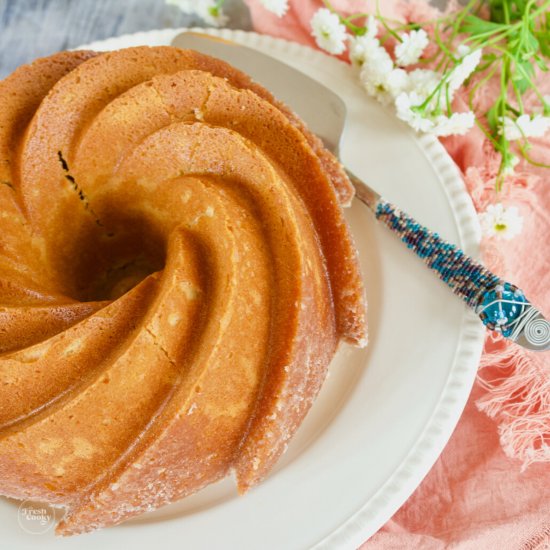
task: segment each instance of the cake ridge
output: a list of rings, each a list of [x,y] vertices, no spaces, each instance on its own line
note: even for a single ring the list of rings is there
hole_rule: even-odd
[[[18,335],[19,351],[0,355],[0,389],[11,384],[0,418],[16,417],[19,394],[22,408],[37,414],[0,429],[0,494],[45,500],[68,507],[56,533],[70,535],[114,524],[192,493],[234,470],[241,493],[262,480],[282,453],[315,399],[340,338],[359,344],[366,333],[364,295],[356,252],[338,201],[348,201],[350,187],[340,165],[290,110],[242,73],[223,62],[196,52],[166,47],[138,47],[105,54],[63,54],[74,66],[47,88],[39,102],[35,95],[26,107],[27,125],[14,148],[21,172],[18,187],[30,234],[7,225],[5,263],[0,248],[0,326],[17,318],[10,299],[30,327],[32,314],[43,310],[44,320],[38,318],[34,344]],[[73,304],[67,310],[82,308],[82,318],[71,325],[67,313],[54,335],[41,337],[62,303]],[[108,337],[97,320],[111,311],[130,318]],[[148,285],[154,288],[133,315],[127,301]],[[27,354],[33,362],[26,379],[14,360]],[[7,193],[0,188],[0,215],[14,209]],[[24,69],[39,77],[46,64]],[[30,275],[14,276],[9,261]],[[0,132],[0,153],[6,149],[6,136]],[[9,91],[10,80],[0,87],[0,97]],[[56,353],[73,361],[55,362]],[[48,290],[33,296],[34,285]]]
[[[38,422],[42,421],[74,397],[76,391],[81,392],[98,380],[103,375],[108,366],[107,361],[112,361],[125,347],[131,343],[131,338],[125,339],[120,342],[114,341],[103,350],[104,356],[101,361],[95,364],[93,371],[87,370],[70,385],[58,390],[51,398],[36,405],[34,409],[8,421],[0,421],[0,441],[16,429],[20,429]],[[38,363],[44,354],[47,354],[60,338],[67,339],[66,334],[72,328],[74,332],[79,331],[80,327],[94,321],[95,315],[104,316],[107,309],[117,309],[117,304],[111,302],[93,314],[85,318],[62,333],[58,333],[44,341],[35,344],[26,348],[23,352],[19,350],[7,355],[0,355],[0,369],[5,370],[5,366],[10,367],[10,365],[2,362],[9,361],[16,362],[21,364]],[[125,302],[134,301],[133,308],[129,313],[144,313],[154,297],[154,280],[145,280],[125,295]],[[6,408],[6,402],[9,397],[4,389],[0,394],[1,410]],[[31,357],[28,362],[21,358],[22,353],[36,355],[36,351],[40,352],[40,357]],[[145,291],[145,297],[144,304],[134,298],[134,294],[142,295]],[[36,367],[32,376],[36,378]],[[40,350],[46,346],[46,351]],[[129,321],[123,317],[122,321]],[[12,365],[11,372],[15,370]],[[130,332],[133,327],[129,326]]]

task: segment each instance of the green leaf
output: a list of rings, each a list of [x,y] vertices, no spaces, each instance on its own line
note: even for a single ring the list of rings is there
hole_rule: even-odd
[[[539,31],[535,31],[534,35],[536,36],[539,44],[541,53],[547,57],[550,57],[550,13],[546,13],[546,20],[543,27]]]
[[[506,29],[507,25],[500,24],[485,20],[473,15],[467,15],[464,19],[460,27],[459,32],[469,34],[473,37],[488,33],[494,33]]]
[[[506,17],[505,4],[506,4],[510,22],[515,22],[522,18],[526,10],[527,4],[527,0],[489,0],[490,14],[490,19],[495,22],[500,23],[506,23]]]
[[[535,36],[531,32],[527,32],[525,36],[525,40],[524,51],[523,56],[532,55],[536,53],[539,49],[539,42]]]
[[[516,33],[510,35],[507,41],[507,43],[508,49],[516,55],[520,47],[521,41],[520,36]]]
[[[527,61],[516,59],[515,64],[515,69],[514,73],[512,77],[517,88],[521,94],[531,87],[530,79],[532,80],[535,75],[535,70],[533,64]]]
[[[484,53],[483,58],[483,60],[487,62],[491,62],[495,61],[498,57],[495,53]]]
[[[531,79],[535,77],[535,69],[532,63],[528,61],[523,60],[519,61],[519,60],[516,62],[518,66],[522,68],[523,70]]]
[[[498,133],[500,125],[499,104],[497,101],[489,110],[487,113],[487,121],[493,135],[499,134]]]
[[[549,41],[540,40],[541,53],[546,57],[550,57],[550,37],[549,35],[548,40]]]
[[[541,71],[542,70],[544,72],[548,72],[549,68],[544,60],[539,56],[535,56],[534,60],[537,65]]]

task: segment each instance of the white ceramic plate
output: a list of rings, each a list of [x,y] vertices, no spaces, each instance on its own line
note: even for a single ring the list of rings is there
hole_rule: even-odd
[[[41,535],[28,533],[33,520],[18,512],[18,503],[0,500],[0,546],[11,549],[28,548],[46,550],[128,548],[135,550],[166,548],[255,550],[321,548],[355,548],[373,534],[408,498],[441,453],[462,412],[475,377],[484,332],[476,317],[387,230],[377,225],[367,208],[355,201],[347,216],[359,249],[369,300],[370,345],[366,351],[343,347],[331,365],[329,377],[307,419],[270,478],[242,498],[237,496],[232,479],[227,479],[183,501],[115,527],[81,537],[57,540],[51,528]],[[372,183],[387,197],[470,254],[476,256],[479,231],[475,213],[456,168],[436,139],[419,137],[362,92],[351,69],[343,63],[303,46],[251,33],[225,30],[210,32],[264,51],[290,64],[335,90],[348,105],[348,119],[342,143],[342,159],[355,173]],[[104,51],[130,46],[168,44],[178,31],[164,30],[119,37],[87,46]]]

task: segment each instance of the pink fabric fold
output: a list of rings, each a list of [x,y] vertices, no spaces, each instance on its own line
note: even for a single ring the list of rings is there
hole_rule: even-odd
[[[486,341],[477,381],[459,423],[446,448],[421,485],[387,524],[361,546],[361,550],[419,549],[500,550],[540,550],[550,548],[550,353],[538,354],[524,350],[500,339],[489,336]],[[519,285],[548,317],[550,311],[550,169],[535,168],[522,160],[498,200],[517,206],[524,218],[524,227],[520,236],[508,241],[485,238],[482,242],[483,261],[502,277]],[[467,136],[446,138],[441,141],[462,172],[475,207],[480,213],[495,199],[494,188],[499,159],[481,132],[475,128]],[[247,0],[256,31],[315,47],[309,23],[314,12],[324,5],[318,0],[290,0],[288,13],[281,19],[270,13],[256,0]],[[404,21],[426,21],[438,13],[424,1],[385,0],[379,3],[383,16]],[[370,0],[332,0],[332,4],[343,13],[374,12],[376,3]],[[538,161],[550,163],[550,134],[537,141],[529,154]],[[479,91],[477,101],[487,104],[495,96],[490,84]],[[540,78],[543,93],[550,94],[550,74]],[[464,96],[456,99],[456,107],[460,110]]]

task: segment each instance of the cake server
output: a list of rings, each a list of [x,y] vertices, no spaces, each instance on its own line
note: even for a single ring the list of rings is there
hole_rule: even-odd
[[[550,324],[539,310],[533,306],[518,287],[503,280],[454,245],[447,242],[394,205],[384,199],[363,181],[346,169],[347,174],[355,188],[357,198],[369,207],[377,219],[398,235],[405,244],[412,250],[469,306],[474,309],[486,327],[530,350],[541,351],[550,350]],[[346,115],[346,106],[339,96],[320,83],[299,71],[264,53],[218,37],[196,32],[184,32],[175,37],[171,45],[182,48],[194,49],[226,61],[245,72],[294,110],[305,122],[311,130],[321,138],[328,149],[338,155],[340,138],[344,128]]]

